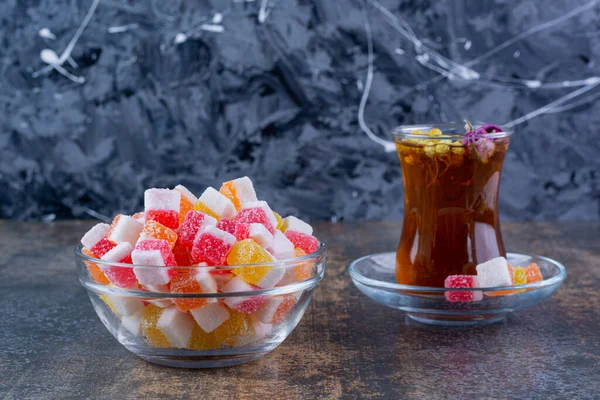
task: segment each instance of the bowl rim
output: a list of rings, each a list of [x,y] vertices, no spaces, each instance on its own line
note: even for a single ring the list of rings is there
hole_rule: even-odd
[[[370,254],[359,258],[350,263],[348,267],[348,271],[352,279],[364,285],[387,290],[402,291],[410,291],[430,293],[443,293],[448,291],[467,292],[479,291],[492,292],[526,289],[537,289],[560,284],[567,277],[567,271],[563,264],[548,257],[527,253],[507,252],[507,259],[509,255],[522,256],[527,256],[537,258],[545,261],[557,267],[559,272],[550,278],[535,282],[519,285],[492,287],[470,288],[443,288],[423,286],[408,285],[383,281],[367,277],[359,273],[355,266],[366,259],[379,255],[394,253],[395,252],[383,252]]]
[[[428,123],[408,125],[402,125],[392,128],[392,137],[397,140],[408,139],[444,140],[451,139],[464,139],[466,132],[447,134],[443,134],[444,130],[459,128],[464,130],[464,122],[449,122],[445,123]],[[502,129],[502,132],[488,133],[484,137],[491,139],[511,137],[515,131],[509,129],[505,129],[502,125],[496,125]],[[428,130],[432,128],[437,128],[443,131],[441,136],[429,136],[409,133],[415,130]],[[474,123],[474,127],[478,128],[486,124],[478,121]]]

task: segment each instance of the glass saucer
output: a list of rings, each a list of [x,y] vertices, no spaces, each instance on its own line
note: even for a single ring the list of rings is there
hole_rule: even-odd
[[[549,258],[530,254],[508,253],[506,258],[514,266],[524,266],[533,262],[539,266],[544,280],[528,284],[505,287],[466,289],[451,289],[463,292],[474,291],[483,292],[482,300],[469,302],[449,302],[443,294],[449,289],[397,284],[395,272],[396,252],[388,252],[369,255],[358,259],[351,263],[348,270],[356,287],[368,297],[383,305],[405,311],[411,319],[427,324],[442,325],[476,325],[492,323],[503,320],[508,313],[529,307],[549,298],[560,286],[566,277],[566,269],[562,264]],[[508,290],[508,295],[503,293]]]

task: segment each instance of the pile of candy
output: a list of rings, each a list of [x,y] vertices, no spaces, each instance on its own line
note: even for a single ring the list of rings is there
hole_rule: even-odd
[[[524,267],[512,267],[504,257],[498,257],[480,264],[476,266],[477,275],[451,275],[446,278],[444,288],[462,288],[466,289],[479,288],[489,288],[505,286],[521,285],[544,280],[538,265],[534,263],[528,265]],[[446,299],[451,302],[466,302],[481,301],[483,298],[483,291],[446,291],[445,294]],[[524,288],[519,290],[508,290],[492,291],[484,292],[488,296],[503,296],[510,295],[524,291]]]
[[[183,294],[249,292],[302,281],[311,277],[314,260],[286,262],[287,268],[270,264],[277,261],[288,260],[314,253],[320,246],[309,224],[293,216],[283,218],[273,211],[266,202],[258,200],[251,179],[244,177],[224,183],[219,191],[210,187],[198,198],[181,185],[171,189],[149,189],[144,192],[144,211],[131,216],[117,215],[111,225],[100,223],[88,231],[81,240],[84,254],[94,259],[135,265],[131,267],[86,261],[90,276],[99,284],[151,292]],[[276,296],[245,296],[216,298],[185,297],[145,299],[107,295],[100,296],[121,320],[121,325],[135,336],[143,335],[151,346],[198,349],[214,349],[223,345],[238,346],[247,344],[269,334],[273,324],[281,323],[300,298],[303,292]]]

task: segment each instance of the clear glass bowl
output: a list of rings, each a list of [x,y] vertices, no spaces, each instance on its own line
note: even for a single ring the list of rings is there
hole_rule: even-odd
[[[272,351],[290,334],[302,317],[311,299],[313,291],[324,275],[326,247],[322,242],[315,253],[298,258],[257,265],[214,267],[167,267],[145,266],[108,262],[83,255],[81,244],[75,250],[79,281],[86,289],[97,315],[112,335],[125,347],[140,358],[153,363],[175,367],[196,368],[206,368],[236,365],[252,361]],[[195,273],[201,269],[215,278],[221,287],[238,274],[261,273],[268,269],[271,274],[283,276],[278,286],[267,289],[221,293],[201,293],[195,292],[173,293],[168,286],[149,288],[144,288],[139,285],[132,289],[119,288],[98,277],[98,269],[119,268],[122,273],[130,273],[132,268],[151,269],[155,271],[178,268],[170,273]],[[198,309],[210,304],[201,314],[190,311],[182,313],[178,307]],[[211,329],[227,317],[216,329]],[[204,331],[197,321],[202,321]],[[191,337],[187,339],[191,328]]]
[[[371,299],[386,306],[406,311],[409,317],[419,322],[438,325],[476,325],[502,321],[508,313],[529,307],[549,298],[559,287],[566,277],[566,269],[562,264],[549,258],[529,254],[507,253],[507,260],[514,266],[523,266],[535,262],[540,268],[544,280],[528,284],[503,287],[468,289],[451,289],[455,292],[484,292],[480,301],[464,302],[449,302],[444,295],[450,289],[397,284],[395,270],[396,252],[369,255],[358,259],[351,263],[349,267],[350,276],[358,289]]]

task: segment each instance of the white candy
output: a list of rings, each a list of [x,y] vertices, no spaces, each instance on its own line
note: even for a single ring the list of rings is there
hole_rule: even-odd
[[[277,220],[273,212],[266,201],[252,201],[254,202],[249,202],[243,205],[242,209],[255,208],[262,208],[266,213],[273,228],[277,228]]]
[[[289,216],[283,219],[283,230],[284,232],[289,229],[295,231],[307,234],[308,235],[312,235],[314,229],[309,224],[305,222],[300,219],[293,216]]]
[[[162,332],[169,342],[172,347],[179,348],[185,348],[188,346],[194,324],[192,318],[187,313],[183,313],[173,306],[163,310],[161,315],[157,323],[157,328]]]
[[[141,333],[141,322],[142,312],[138,312],[129,316],[123,316],[121,320],[122,326],[129,331],[133,335],[138,337]]]
[[[225,293],[238,292],[249,292],[255,289],[239,277],[235,277],[229,281],[226,285],[222,287],[221,292]],[[231,308],[236,309],[240,308],[245,302],[252,302],[254,298],[246,296],[244,297],[230,297],[224,298],[224,303]]]
[[[274,240],[273,236],[267,229],[263,224],[255,223],[251,223],[249,229],[249,237],[259,244],[261,246],[265,248],[269,248],[273,246],[273,240]]]
[[[101,259],[106,261],[119,262],[131,254],[133,250],[133,246],[127,242],[123,242],[118,244],[109,251],[102,256]]]
[[[114,308],[119,315],[126,316],[130,316],[137,313],[142,311],[144,307],[143,303],[137,299],[117,296],[111,295],[107,295]]]
[[[233,180],[232,182],[236,192],[236,195],[240,202],[242,206],[247,203],[257,201],[256,193],[251,180],[246,176]]]
[[[89,249],[93,247],[101,240],[106,236],[110,228],[110,225],[103,223],[99,223],[93,227],[82,237],[81,242],[85,248]]]
[[[162,293],[169,292],[169,287],[165,283],[160,285],[145,285],[144,287],[148,292]],[[173,303],[171,299],[144,299],[149,303],[161,308],[165,308],[171,306]]]
[[[490,287],[507,286],[512,286],[512,277],[507,260],[503,257],[498,257],[477,265],[476,269],[480,287],[486,288]]]
[[[204,332],[209,333],[217,328],[230,317],[230,315],[226,307],[218,303],[211,303],[195,309],[190,310],[190,313],[199,326]]]
[[[158,250],[145,250],[135,249],[131,254],[133,263],[137,265],[147,266],[145,267],[134,267],[134,272],[139,282],[143,285],[162,285],[167,284],[170,280],[168,273],[168,268],[164,268],[165,264],[161,252]],[[161,267],[159,268],[152,268],[152,266]]]
[[[143,227],[143,225],[135,219],[130,216],[124,215],[120,215],[116,217],[116,222],[113,227],[108,238],[111,242],[118,243],[127,242],[133,246],[135,245],[139,237]]]
[[[253,314],[263,323],[268,324],[272,323],[273,318],[277,310],[284,300],[284,297],[271,297],[263,307]]]
[[[151,189],[147,189],[144,194],[144,205],[145,211],[153,210],[180,211],[181,192],[174,190],[153,188]]]
[[[272,267],[266,275],[262,278],[260,282],[257,283],[257,286],[263,289],[271,288],[277,284],[283,277],[286,271],[286,270],[282,265],[278,267]]]
[[[281,260],[290,259],[295,257],[295,252],[293,243],[279,230],[275,230],[273,237],[273,244],[269,251],[274,255],[276,259]]]
[[[198,200],[196,196],[188,190],[185,186],[181,185],[178,185],[173,189],[181,193],[181,195],[187,199],[187,200],[193,204],[195,204]]]
[[[228,198],[218,191],[212,187],[208,187],[202,194],[198,200],[198,201],[202,203],[207,207],[213,212],[221,218],[233,218],[236,213],[236,209],[232,202]]]
[[[195,278],[201,288],[202,293],[218,293],[218,287],[217,282],[212,274],[202,269],[196,274]],[[207,303],[212,303],[217,302],[217,298],[207,298]]]

